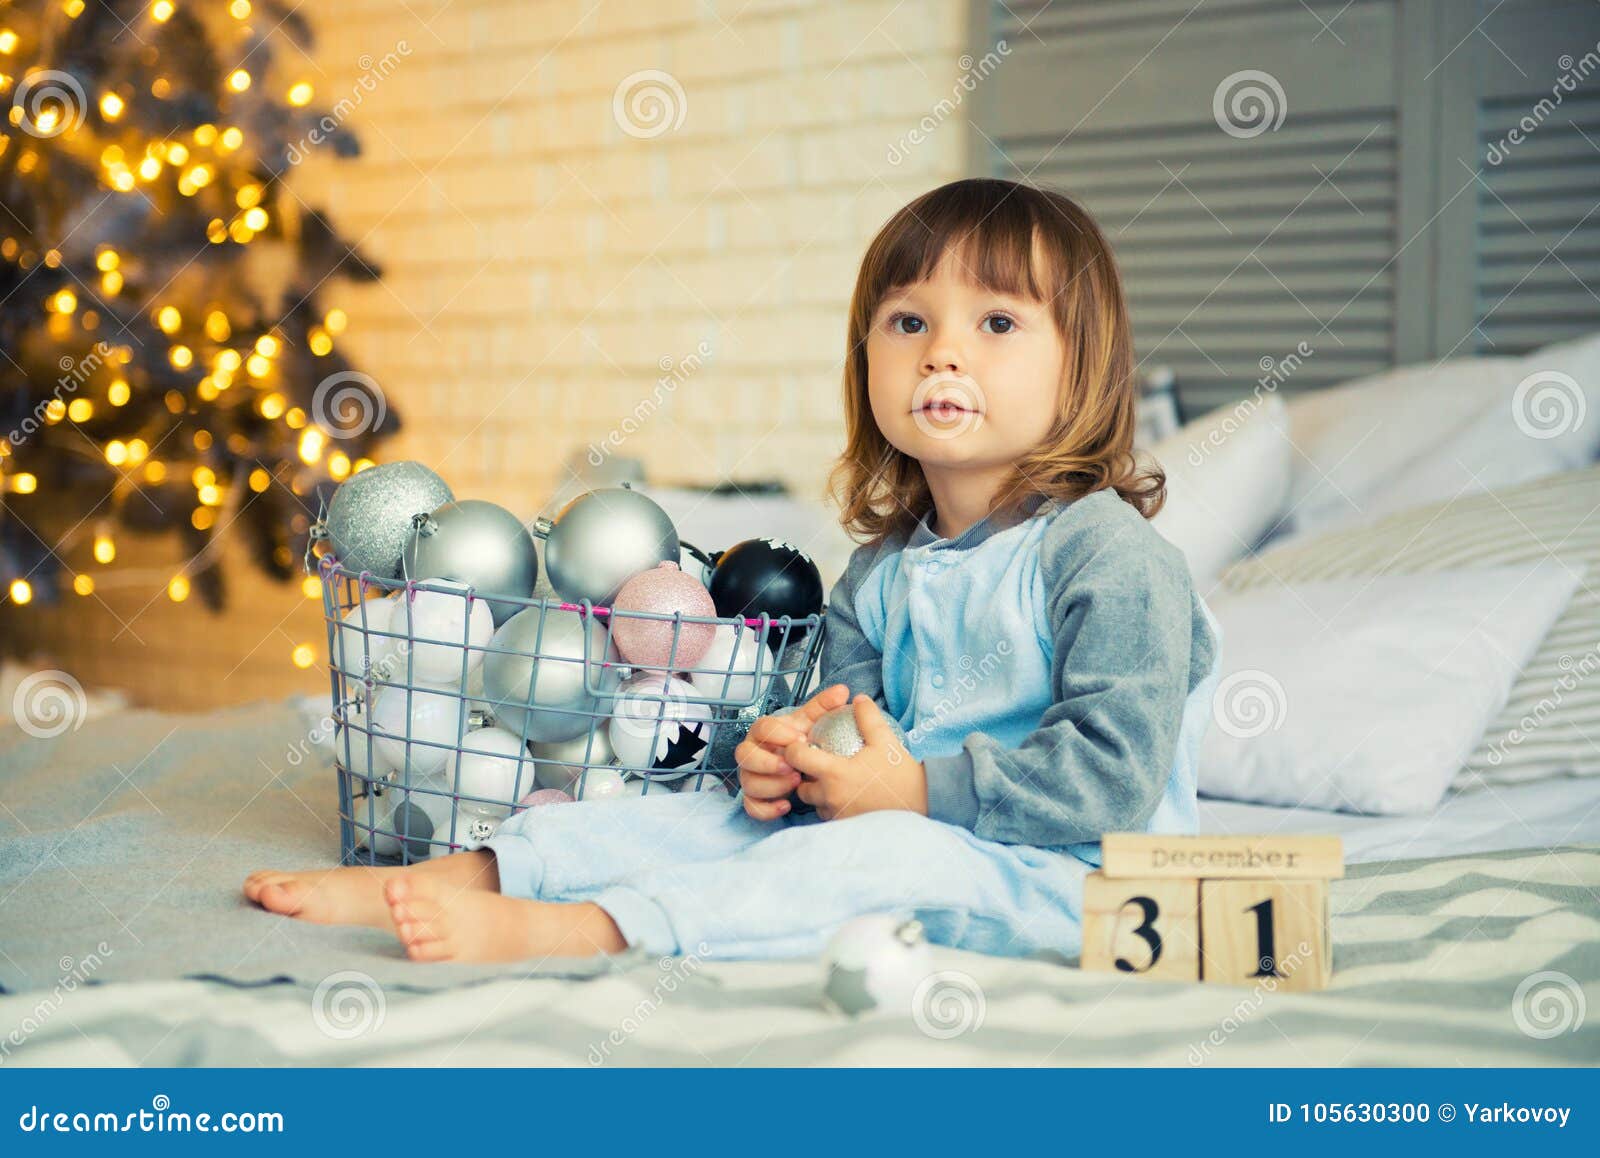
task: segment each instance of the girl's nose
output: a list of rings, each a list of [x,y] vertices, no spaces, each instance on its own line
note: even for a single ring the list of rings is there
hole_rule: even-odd
[[[963,357],[952,347],[939,345],[930,347],[922,365],[922,371],[925,376],[941,372],[958,373],[963,372]]]

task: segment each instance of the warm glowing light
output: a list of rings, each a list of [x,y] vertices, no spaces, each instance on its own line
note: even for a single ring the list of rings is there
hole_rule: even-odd
[[[58,423],[66,417],[67,409],[66,404],[56,397],[46,402],[45,411],[45,418],[48,424]]]
[[[95,537],[93,548],[93,554],[96,561],[103,565],[109,564],[115,559],[116,553],[115,544],[109,535],[100,534]]]
[[[341,480],[349,475],[351,467],[350,459],[341,451],[336,450],[329,455],[327,465],[330,476],[336,480]]]
[[[131,389],[126,380],[119,378],[111,383],[108,389],[108,400],[111,405],[120,407],[128,402],[131,395]]]
[[[26,604],[32,600],[32,588],[26,579],[18,578],[11,582],[9,589],[10,596],[13,602],[20,605]],[[296,648],[297,657],[300,649]],[[299,666],[309,666],[309,664],[303,664]]]
[[[116,121],[125,109],[125,103],[119,95],[113,92],[108,92],[102,95],[100,102],[100,111],[107,121]]]
[[[227,349],[219,353],[216,360],[216,365],[219,370],[230,372],[236,371],[242,363],[242,357],[238,351],[231,349]]]
[[[251,183],[243,186],[237,191],[235,199],[238,206],[242,209],[246,209],[259,205],[263,191],[259,184]]]
[[[114,249],[104,248],[97,253],[96,265],[99,270],[107,272],[117,269],[120,263],[120,257]]]
[[[255,207],[246,211],[243,216],[243,220],[247,227],[257,232],[265,230],[269,219],[266,210],[259,207]]]
[[[201,379],[196,388],[197,395],[204,401],[214,401],[220,392],[212,376],[206,376]]]
[[[193,362],[193,352],[188,346],[180,344],[172,347],[169,353],[169,358],[173,366],[178,369],[187,369]]]
[[[244,20],[250,15],[252,8],[250,0],[233,0],[229,8],[230,13],[237,19]]]
[[[190,582],[184,575],[176,575],[169,581],[167,592],[170,599],[174,602],[183,602],[190,595]]]
[[[68,18],[75,19],[83,12],[85,5],[84,0],[64,0],[62,7]]]
[[[183,176],[196,188],[201,188],[209,184],[214,174],[209,166],[201,164],[190,167]]]
[[[145,480],[153,484],[160,484],[167,478],[167,469],[164,463],[159,460],[151,460],[145,464],[144,472]]]
[[[113,270],[103,274],[101,278],[102,290],[109,296],[116,296],[123,287],[124,281],[121,271]]]
[[[284,395],[274,392],[262,398],[259,405],[260,413],[268,419],[276,419],[283,414],[285,407]]]
[[[205,123],[196,127],[192,135],[196,144],[205,147],[211,146],[217,139],[218,131],[215,125]]]
[[[202,465],[194,468],[191,474],[192,485],[197,489],[215,484],[216,478],[214,471],[210,468]]]
[[[301,429],[307,425],[307,417],[304,410],[299,407],[292,407],[284,414],[284,422],[292,429]]]
[[[301,460],[308,465],[313,465],[320,460],[325,448],[326,438],[322,431],[314,427],[308,427],[302,432],[299,442],[298,450]]]
[[[222,131],[218,141],[220,151],[231,151],[239,148],[243,142],[243,131],[237,127],[230,127]]]
[[[183,165],[188,159],[190,151],[181,143],[174,141],[166,145],[165,154],[166,160],[172,165]]]
[[[168,0],[158,0],[150,6],[152,19],[158,23],[165,23],[173,14],[176,6]]]
[[[175,307],[169,305],[159,309],[156,315],[156,321],[160,329],[165,333],[169,335],[176,333],[181,326],[182,320],[180,311]]]
[[[347,326],[348,321],[346,313],[341,309],[335,308],[328,312],[324,320],[324,327],[332,334],[337,335],[343,333]]]
[[[164,403],[169,411],[174,414],[182,413],[186,408],[186,401],[183,394],[176,390],[169,390],[163,395]]]
[[[50,137],[61,118],[60,109],[54,106],[50,106],[41,110],[35,119],[34,124],[40,136]]]
[[[306,598],[318,598],[321,593],[321,581],[316,575],[308,575],[302,578],[302,592]]]
[[[68,407],[68,418],[75,423],[87,422],[93,416],[93,404],[87,399],[78,398],[72,401]]]
[[[197,493],[198,500],[206,506],[214,507],[219,505],[222,501],[222,492],[217,486],[209,485],[200,488]]]
[[[352,468],[352,474],[357,474],[376,465],[375,461],[365,457],[357,459]]]
[[[73,589],[79,596],[88,596],[94,593],[95,587],[93,577],[85,573],[78,573],[73,580]]]
[[[138,169],[139,176],[147,181],[153,180],[160,174],[162,167],[162,161],[157,156],[147,155],[140,163]]]
[[[52,308],[62,314],[69,314],[75,311],[77,303],[76,295],[71,289],[63,288],[50,298]]]
[[[144,461],[148,454],[149,450],[148,444],[142,438],[135,438],[126,443],[129,464],[136,465]]]
[[[105,458],[110,465],[120,466],[127,462],[129,456],[126,444],[120,440],[114,440],[105,445]]]
[[[151,91],[153,95],[160,99],[164,99],[170,94],[171,88],[170,81],[164,76],[157,76],[151,85]]]
[[[252,491],[258,493],[264,492],[271,484],[271,475],[263,468],[258,467],[251,471],[248,482]]]
[[[237,93],[242,93],[250,87],[251,77],[247,70],[240,68],[233,71],[228,77],[226,83],[230,90]]]
[[[204,451],[210,449],[213,443],[213,438],[210,432],[206,430],[200,430],[195,432],[192,438],[193,445],[197,450]]]
[[[30,472],[19,472],[11,477],[11,489],[17,494],[29,494],[34,493],[37,487],[37,478]]]
[[[280,344],[277,338],[270,334],[263,334],[257,340],[254,348],[257,353],[268,358],[276,356],[280,349]]]
[[[309,82],[301,81],[291,86],[287,94],[287,100],[293,107],[302,107],[309,103],[313,96],[313,87]]]
[[[0,54],[11,55],[14,51],[18,42],[18,35],[11,29],[0,30]]]
[[[131,191],[136,185],[135,177],[131,171],[124,167],[115,171],[111,177],[111,183],[114,189],[121,192]]]
[[[227,340],[232,335],[231,326],[226,314],[220,309],[209,311],[205,323],[205,331],[209,339],[219,343]]]
[[[333,341],[326,331],[320,327],[312,327],[308,332],[308,347],[315,356],[324,356],[330,353],[333,347]]]
[[[262,378],[270,371],[271,365],[270,360],[259,354],[254,354],[245,362],[245,367],[249,375],[254,378]]]
[[[226,226],[220,218],[214,218],[208,225],[206,233],[208,241],[214,244],[220,244],[227,240],[228,234]]]
[[[310,668],[315,661],[315,652],[310,644],[300,644],[293,649],[292,660],[296,667],[302,669]]]

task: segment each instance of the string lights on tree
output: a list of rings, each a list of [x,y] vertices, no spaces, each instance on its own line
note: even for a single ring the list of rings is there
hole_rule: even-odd
[[[313,519],[339,480],[370,465],[374,444],[400,426],[372,381],[354,370],[339,346],[349,318],[321,299],[343,279],[371,281],[378,269],[289,187],[293,164],[312,147],[346,158],[359,152],[355,138],[315,105],[315,85],[293,68],[311,48],[311,31],[299,9],[273,0],[0,0],[0,440],[0,607],[45,602],[151,577],[118,567],[118,545],[125,534],[176,534],[187,561],[156,579],[175,602],[195,596],[214,609],[225,603],[220,551],[226,536],[242,536],[257,564],[280,580],[294,577]],[[47,529],[65,514],[60,534]]]

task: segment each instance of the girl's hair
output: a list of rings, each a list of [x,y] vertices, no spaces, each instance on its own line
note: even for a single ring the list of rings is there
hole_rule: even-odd
[[[877,544],[898,530],[909,531],[931,506],[931,494],[919,462],[890,445],[873,421],[868,394],[867,340],[874,315],[888,293],[930,277],[948,252],[974,282],[990,290],[1026,297],[1047,304],[1065,343],[1066,359],[1054,420],[1042,443],[1021,458],[991,504],[991,511],[1015,511],[1034,493],[1069,501],[1108,487],[1149,519],[1165,499],[1165,476],[1157,464],[1137,462],[1132,452],[1136,418],[1131,334],[1119,276],[1108,242],[1084,209],[1060,192],[997,179],[963,179],[938,187],[908,204],[884,225],[867,249],[852,297],[843,385],[847,443],[829,478],[829,491],[841,509],[840,522],[851,534]]]

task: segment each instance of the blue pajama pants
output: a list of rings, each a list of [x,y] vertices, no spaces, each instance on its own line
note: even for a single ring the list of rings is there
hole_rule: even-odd
[[[825,823],[813,815],[760,823],[746,814],[740,800],[718,793],[651,793],[642,797],[547,805],[507,819],[485,846],[495,853],[502,894],[546,901],[594,901],[610,915],[629,944],[653,955],[693,954],[709,958],[778,958],[816,955],[841,924],[858,915],[887,911],[917,916],[932,942],[996,955],[1021,956],[1048,949],[1075,956],[1080,950],[1083,878],[1094,867],[1065,852],[986,841],[959,827],[906,811],[882,811]]]

